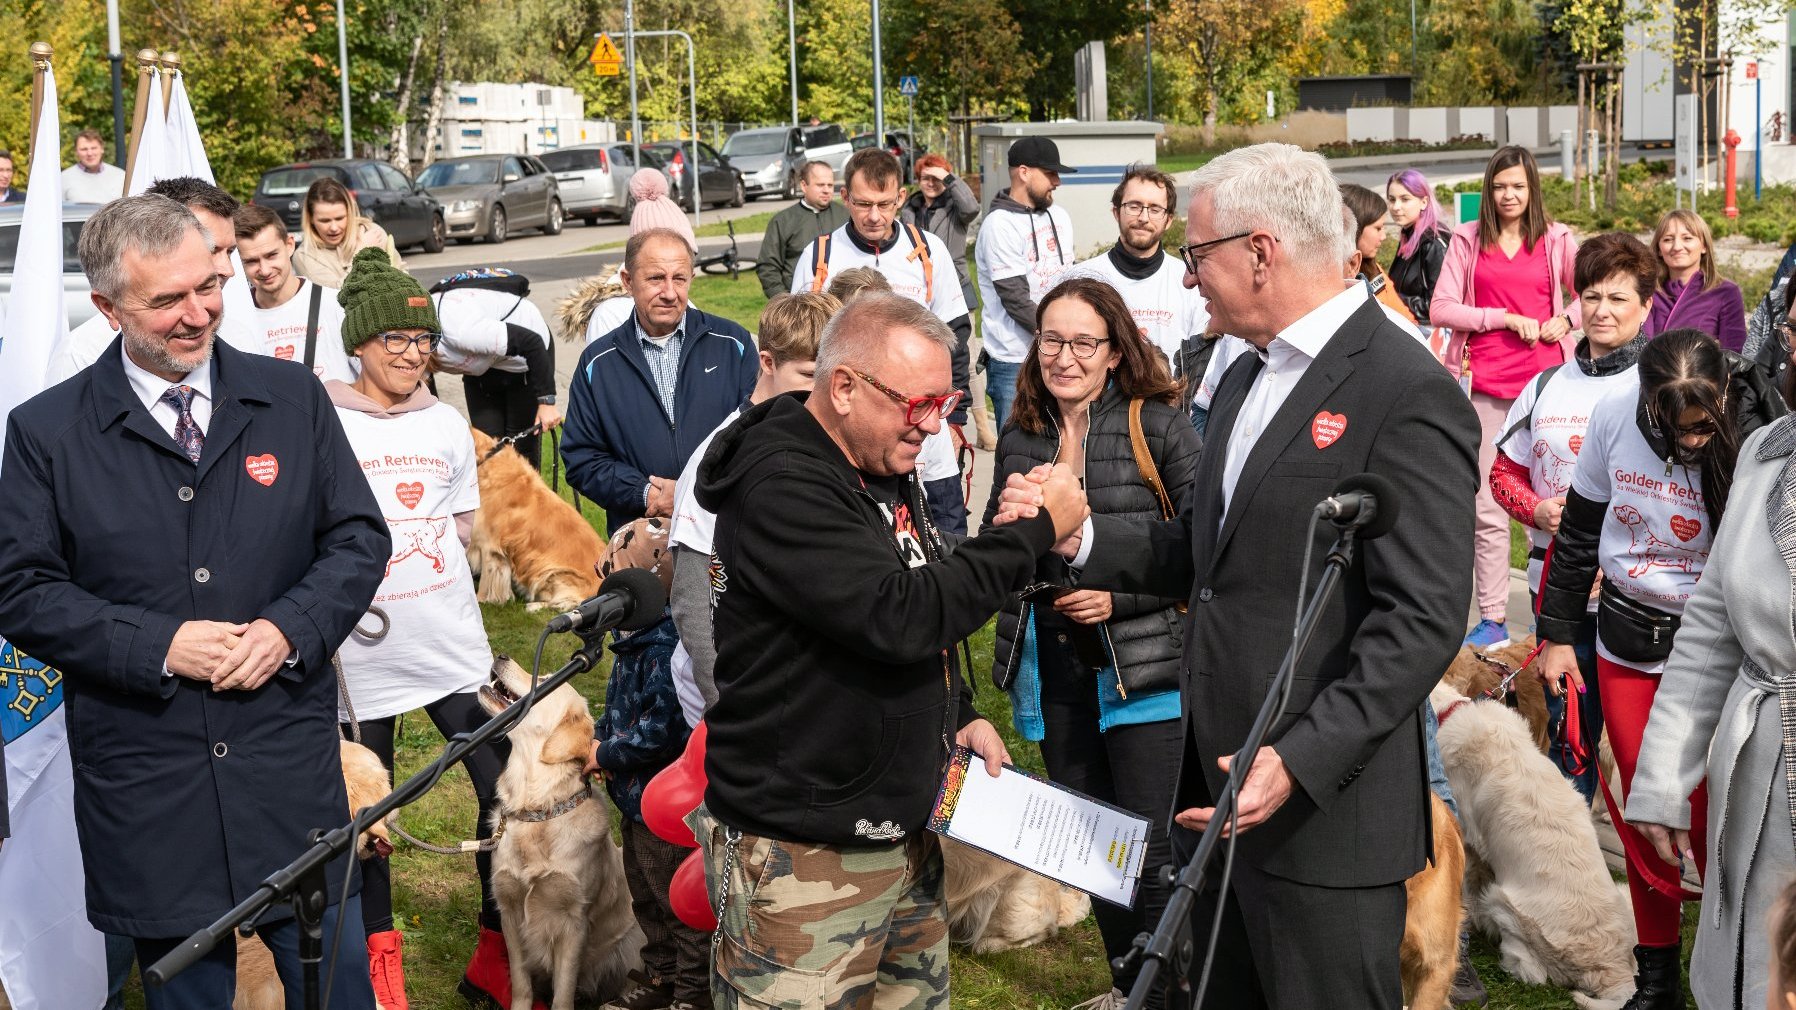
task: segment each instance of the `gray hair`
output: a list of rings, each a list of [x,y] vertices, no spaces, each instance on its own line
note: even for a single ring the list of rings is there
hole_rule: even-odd
[[[78,256],[93,292],[115,302],[123,292],[125,285],[123,259],[128,250],[152,259],[170,253],[184,241],[190,231],[197,231],[205,242],[209,252],[216,251],[215,239],[187,207],[165,196],[146,194],[112,201],[99,210],[84,224],[79,237]]]
[[[823,383],[839,367],[866,368],[874,364],[891,331],[904,328],[918,333],[953,354],[958,342],[952,330],[924,306],[908,298],[887,292],[867,290],[848,304],[832,318],[825,328],[819,342],[816,364],[816,377]]]
[[[1194,174],[1191,202],[1207,195],[1211,203],[1214,227],[1219,237],[1252,230],[1272,232],[1293,263],[1317,272],[1337,272],[1353,246],[1342,233],[1341,216],[1342,200],[1337,182],[1323,157],[1290,144],[1264,143],[1232,150],[1208,162]]]
[[[693,249],[686,236],[671,228],[656,227],[646,229],[630,236],[626,243],[624,259],[624,270],[634,272],[635,266],[643,248],[653,241],[668,241],[679,245],[687,254],[689,265],[693,259]]]

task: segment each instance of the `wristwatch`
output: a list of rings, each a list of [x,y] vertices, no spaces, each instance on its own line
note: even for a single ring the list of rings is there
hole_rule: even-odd
[[[537,402],[542,405],[555,405],[557,401],[557,397],[552,394],[550,395],[542,396],[537,398]]]

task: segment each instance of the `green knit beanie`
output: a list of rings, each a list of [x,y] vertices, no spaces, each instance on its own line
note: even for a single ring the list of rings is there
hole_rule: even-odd
[[[341,334],[345,351],[353,355],[361,345],[381,333],[419,327],[440,334],[441,327],[433,301],[419,283],[409,275],[393,267],[385,249],[371,246],[358,252],[338,294],[338,300],[345,313]]]

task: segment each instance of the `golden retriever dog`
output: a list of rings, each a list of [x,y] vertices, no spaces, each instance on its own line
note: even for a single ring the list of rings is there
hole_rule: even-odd
[[[578,511],[557,495],[519,453],[502,451],[488,457],[496,440],[474,428],[480,499],[467,554],[470,566],[478,581],[478,601],[485,603],[505,603],[514,598],[514,588],[530,601],[530,609],[569,610],[598,592],[599,580],[593,568],[605,552],[605,542]]]
[[[1459,826],[1444,802],[1430,793],[1434,855],[1426,867],[1406,882],[1407,908],[1405,928],[1400,950],[1402,986],[1408,1010],[1448,1010],[1450,991],[1457,967],[1458,940],[1462,919],[1462,885],[1465,866],[1465,852]]]
[[[618,995],[632,970],[639,968],[643,935],[633,916],[620,849],[612,839],[607,805],[599,792],[565,812],[542,820],[519,820],[516,814],[547,811],[590,788],[582,773],[593,736],[594,721],[584,697],[566,683],[536,702],[510,733],[511,755],[498,783],[497,840],[492,855],[492,878],[509,956],[514,1010],[529,1010],[539,983],[552,993],[551,1010],[572,1010],[576,995],[604,1000]],[[509,658],[496,656],[490,681],[478,691],[481,703],[490,714],[499,715],[529,691],[530,676]]]
[[[1634,991],[1632,948],[1635,940],[1629,903],[1608,872],[1587,805],[1551,761],[1539,751],[1523,717],[1494,701],[1472,701],[1443,681],[1429,696],[1441,720],[1438,740],[1445,769],[1458,806],[1467,850],[1465,904],[1473,927],[1499,941],[1502,965],[1512,976],[1532,984],[1552,984],[1572,989],[1574,1000],[1583,1008],[1618,1008]]]
[[[1505,676],[1505,670],[1519,669],[1534,649],[1537,640],[1532,636],[1503,647],[1480,652],[1469,647],[1461,648],[1443,679],[1462,695],[1477,698],[1498,687]],[[1545,691],[1531,667],[1516,675],[1508,689],[1513,694],[1517,709],[1526,721],[1537,746],[1543,754],[1548,752],[1550,730]],[[1481,659],[1481,654],[1495,663]]]
[[[284,994],[271,953],[258,937],[237,938],[236,969],[236,989],[232,1004],[233,1010],[285,1010]],[[344,739],[340,744],[340,754],[351,816],[385,798],[391,791],[389,775],[376,754],[365,746]],[[388,824],[383,820],[370,826],[358,839],[356,857],[362,859],[392,853]],[[349,968],[365,963],[366,947],[358,944],[353,957],[340,953],[344,967]]]
[[[942,836],[946,896],[951,940],[979,954],[1034,945],[1083,920],[1090,912],[1091,898],[1086,894],[974,848]]]

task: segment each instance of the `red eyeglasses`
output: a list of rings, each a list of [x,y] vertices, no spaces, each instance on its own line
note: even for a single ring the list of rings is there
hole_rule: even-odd
[[[887,386],[871,376],[858,370],[854,370],[855,375],[906,408],[906,423],[915,427],[936,416],[947,417],[959,403],[963,394],[959,391],[936,397],[908,397]]]

